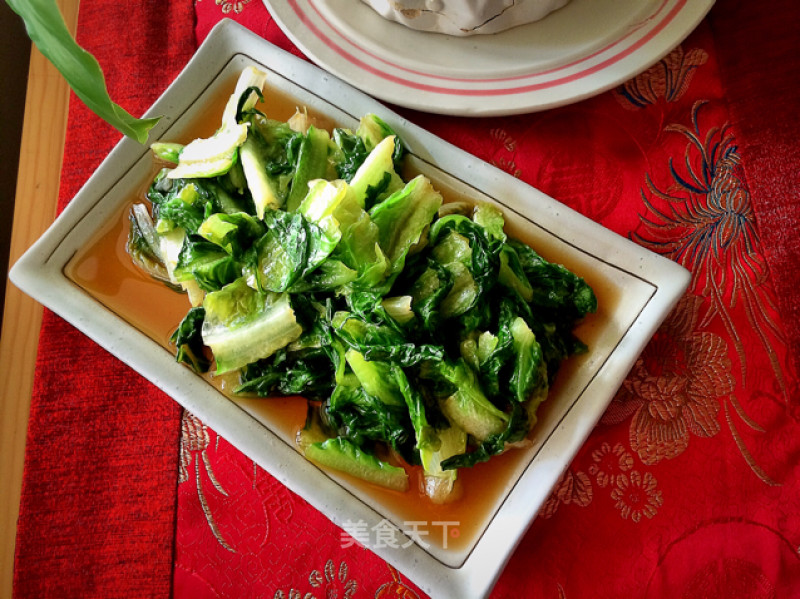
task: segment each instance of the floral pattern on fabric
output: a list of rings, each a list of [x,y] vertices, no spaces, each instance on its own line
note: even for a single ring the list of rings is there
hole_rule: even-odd
[[[662,492],[658,488],[657,480],[651,472],[637,470],[634,456],[625,447],[622,443],[616,443],[612,448],[609,443],[604,442],[587,453],[591,459],[588,471],[568,469],[561,477],[539,513],[539,517],[545,519],[553,517],[560,505],[572,505],[578,507],[588,507],[600,493],[594,490],[594,484],[609,498],[621,517],[637,524],[643,516],[649,519],[655,516],[663,502]],[[582,460],[576,460],[573,467]]]
[[[771,290],[765,283],[768,276],[766,263],[760,249],[754,211],[744,180],[735,141],[728,125],[709,127],[703,134],[699,121],[700,111],[704,103],[699,101],[692,107],[692,126],[671,125],[666,130],[681,133],[688,141],[681,169],[670,160],[670,173],[675,183],[661,190],[648,175],[647,189],[652,199],[642,194],[649,214],[642,217],[647,233],[633,235],[638,242],[679,262],[693,273],[693,290],[710,301],[703,323],[719,318],[735,344],[743,377],[747,376],[744,344],[733,325],[732,311],[740,304],[747,310],[749,325],[760,341],[778,380],[783,383],[784,374],[772,346],[772,342],[784,342],[773,316],[775,305]],[[665,207],[657,207],[655,200],[661,200]]]
[[[287,594],[280,590],[274,594],[274,599],[317,599],[317,597],[351,599],[358,589],[358,585],[356,581],[348,578],[348,565],[342,561],[337,568],[332,560],[327,560],[322,572],[314,570],[308,575],[308,583],[315,591],[303,593],[295,589],[291,589]]]
[[[190,469],[194,464],[194,479],[197,492],[197,496],[209,527],[222,547],[232,552],[236,552],[225,540],[220,533],[205,496],[201,475],[201,469],[210,481],[214,489],[225,498],[227,494],[214,475],[207,451],[209,443],[209,435],[207,427],[196,416],[184,410],[181,424],[180,467],[178,481],[179,485],[190,480]]]
[[[611,493],[611,497],[615,502],[615,506],[620,512],[624,520],[629,518],[634,522],[639,522],[643,516],[651,519],[657,512],[657,508],[663,504],[662,493],[657,489],[657,482],[653,475],[649,472],[642,474],[638,471],[634,470],[627,474],[621,474],[616,480],[616,486]]]
[[[584,507],[591,503],[593,495],[593,491],[591,481],[585,472],[568,470],[561,477],[554,488],[549,499],[545,503],[539,513],[539,517],[545,518],[549,518],[553,516],[560,505],[568,505],[572,504]]]
[[[419,595],[403,583],[401,574],[395,569],[387,565],[391,575],[392,580],[381,585],[376,592],[374,599],[419,599]]]
[[[276,599],[348,599],[361,596],[364,558],[372,564],[367,580],[378,583],[374,591],[376,597],[399,597],[418,599],[417,591],[394,569],[375,557],[363,545],[343,543],[343,534],[318,512],[206,426],[194,415],[185,410],[182,421],[178,508],[179,513],[192,518],[196,526],[179,528],[175,578],[176,595],[198,599],[208,596],[223,596],[238,597],[240,588],[258,589],[257,596],[267,596]],[[282,552],[291,568],[271,569],[274,559],[270,548],[289,542]],[[200,563],[190,558],[198,551],[205,557]],[[343,559],[332,560],[328,555],[342,553]],[[359,569],[353,570],[351,563],[360,563]]]
[[[221,14],[227,16],[231,13],[238,15],[244,10],[245,6],[253,0],[214,0],[216,5],[220,8]],[[201,2],[204,0],[196,0],[196,2]]]
[[[616,444],[613,448],[607,443],[603,443],[600,447],[591,452],[591,456],[594,463],[589,467],[589,472],[595,479],[599,487],[603,488],[608,487],[615,487],[618,478],[632,469],[634,465],[634,460],[632,455],[625,448],[622,444]]]
[[[625,108],[633,110],[655,103],[661,98],[668,102],[678,102],[686,92],[697,69],[708,61],[708,54],[703,50],[696,47],[686,52],[681,44],[664,58],[644,72],[618,87],[613,92]]]
[[[692,296],[685,296],[636,362],[615,401],[623,406],[615,405],[612,414],[619,416],[620,411],[633,411],[630,433],[631,447],[645,464],[653,465],[664,459],[674,458],[687,449],[691,436],[712,437],[719,432],[720,398],[727,398],[734,389],[735,382],[730,372],[731,364],[724,341],[714,333],[696,332],[700,299]]]
[[[646,230],[633,236],[638,242],[683,264],[692,274],[691,291],[704,299],[702,316],[697,313],[701,302],[695,301],[687,325],[700,330],[720,325],[734,349],[743,387],[753,374],[748,372],[748,361],[756,358],[754,344],[760,346],[784,398],[789,399],[783,364],[775,348],[784,344],[780,328],[775,320],[776,310],[772,290],[768,283],[768,269],[759,245],[757,225],[733,136],[728,125],[701,130],[699,113],[706,102],[695,102],[691,112],[692,126],[670,125],[666,129],[680,134],[688,140],[681,168],[670,160],[669,170],[674,183],[665,188],[658,187],[648,174],[646,182],[647,193],[642,195],[648,213],[641,217]],[[745,411],[735,391],[736,383],[729,371],[735,367],[722,336],[705,332],[681,343],[683,364],[674,363],[675,353],[661,352],[659,371],[672,361],[676,376],[653,378],[641,359],[633,376],[626,382],[625,391],[644,398],[654,389],[659,396],[669,398],[668,403],[651,404],[652,411],[638,411],[631,429],[631,445],[649,461],[672,457],[684,450],[688,432],[700,436],[714,436],[719,431],[717,398],[727,399],[722,403],[729,429],[745,461],[760,479],[770,485],[779,484],[759,465],[738,433],[733,415],[754,431],[763,430]],[[683,384],[678,371],[696,373],[691,385]],[[679,340],[679,335],[657,334],[653,344],[665,339]],[[666,428],[657,431],[661,421],[666,422]],[[674,318],[681,318],[679,307]],[[657,448],[651,440],[658,438]],[[734,313],[743,310],[741,318]]]

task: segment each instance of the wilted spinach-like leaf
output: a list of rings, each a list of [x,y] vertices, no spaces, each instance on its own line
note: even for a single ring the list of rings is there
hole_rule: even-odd
[[[166,194],[162,203],[156,205],[154,214],[157,218],[156,226],[159,233],[165,232],[175,228],[182,228],[189,234],[196,234],[200,226],[205,219],[207,210],[210,203],[203,190],[191,181],[187,181],[183,186],[172,185],[170,191]]]
[[[378,360],[390,362],[405,367],[414,365],[423,360],[441,360],[444,356],[444,350],[441,346],[426,344],[418,345],[406,339],[393,328],[383,325],[377,325],[367,322],[352,314],[340,311],[333,319],[333,333],[348,346],[360,352],[368,360]]]
[[[206,291],[215,291],[234,281],[242,275],[241,264],[230,255],[218,246],[195,236],[185,238],[174,273],[175,278],[180,282],[188,281],[194,279],[201,288]]]
[[[564,318],[575,320],[595,311],[597,307],[597,301],[594,293],[590,286],[580,277],[560,265],[548,262],[544,259],[530,247],[516,240],[508,242],[517,252],[523,269],[532,287],[532,297],[531,301],[534,305],[561,313]]]
[[[409,291],[412,298],[412,308],[426,330],[435,334],[441,323],[441,316],[439,308],[442,301],[448,294],[453,286],[454,280],[453,276],[444,266],[429,258],[426,270],[422,271],[418,279],[414,282]]]
[[[329,396],[334,385],[334,369],[327,352],[322,348],[309,351],[293,351],[281,350],[270,358],[248,365],[242,374],[241,383],[234,391],[238,394],[251,394],[261,397],[268,397],[278,394],[283,396],[300,395],[311,400],[323,400]]]
[[[328,421],[337,431],[339,435],[352,441],[357,445],[363,445],[365,441],[384,441],[394,448],[399,449],[410,440],[407,406],[386,404],[377,398],[367,394],[362,386],[341,384],[336,387],[325,405],[325,409]]]
[[[199,235],[221,248],[230,255],[241,258],[246,254],[254,242],[265,233],[265,224],[252,215],[242,212],[232,214],[220,213],[215,213],[204,220],[198,230]]]
[[[265,290],[277,292],[285,291],[301,276],[305,268],[309,250],[308,230],[302,216],[297,213],[288,213],[277,210],[269,210],[264,214],[265,233],[255,244],[257,256],[257,276],[260,287]]]
[[[366,158],[369,152],[366,147],[364,139],[345,129],[338,128],[333,130],[333,138],[335,143],[339,150],[339,158],[336,164],[337,175],[346,182],[350,182],[357,171]]]
[[[203,307],[194,307],[187,313],[174,333],[170,336],[170,342],[176,345],[177,350],[176,355],[176,361],[189,365],[195,372],[202,373],[207,372],[210,366],[210,361],[205,354],[205,348],[202,338],[201,329],[205,313]]]
[[[428,227],[442,204],[442,195],[433,188],[429,180],[422,176],[418,176],[401,189],[370,209],[369,216],[377,226],[379,232],[378,241],[391,266],[392,273],[398,273],[403,269],[406,256],[412,246],[420,242],[423,233]]]

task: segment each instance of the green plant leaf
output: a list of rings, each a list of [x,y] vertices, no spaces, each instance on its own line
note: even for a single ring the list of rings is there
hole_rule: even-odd
[[[29,37],[39,50],[58,70],[78,97],[96,114],[123,134],[136,140],[142,144],[146,143],[150,129],[158,122],[160,117],[141,119],[136,118],[112,101],[108,93],[102,69],[94,57],[78,45],[68,30],[55,0],[6,0],[7,4],[23,19]]]

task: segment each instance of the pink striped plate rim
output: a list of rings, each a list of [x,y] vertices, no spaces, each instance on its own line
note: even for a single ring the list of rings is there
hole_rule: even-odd
[[[641,72],[670,52],[699,24],[713,4],[713,0],[575,0],[540,21],[495,34],[458,37],[412,30],[384,19],[359,0],[263,0],[273,17],[296,45],[316,64],[372,96],[393,104],[435,113],[480,116],[515,114],[542,110],[575,102],[608,90]]]

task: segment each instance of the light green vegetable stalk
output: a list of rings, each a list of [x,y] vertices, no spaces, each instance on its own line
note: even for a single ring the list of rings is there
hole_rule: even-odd
[[[123,134],[136,140],[142,144],[146,143],[150,129],[158,122],[160,117],[143,119],[135,118],[112,100],[108,93],[102,69],[94,57],[78,45],[68,30],[61,14],[54,0],[5,0],[11,9],[22,17],[29,37],[43,55],[58,69],[77,96],[96,114]]]
[[[302,330],[297,323],[287,295],[269,294],[265,296],[250,288],[242,278],[217,291],[208,294],[204,300],[205,318],[202,327],[203,342],[212,349],[217,363],[217,374],[227,372],[268,356],[300,337]]]

